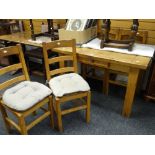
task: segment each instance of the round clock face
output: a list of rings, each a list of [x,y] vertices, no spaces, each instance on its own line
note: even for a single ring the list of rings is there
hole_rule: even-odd
[[[82,23],[80,19],[76,19],[78,20],[74,20],[71,26],[71,29],[74,30],[78,30],[82,27],[81,26]]]

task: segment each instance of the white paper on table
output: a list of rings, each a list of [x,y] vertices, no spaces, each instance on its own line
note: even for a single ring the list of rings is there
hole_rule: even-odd
[[[105,47],[102,49],[100,47],[101,40],[97,38],[96,38],[91,41],[87,43],[82,45],[82,47],[91,48],[101,50],[117,52],[122,53],[129,54],[138,55],[142,56],[153,57],[154,52],[155,50],[155,46],[153,45],[141,44],[135,43],[133,46],[133,47],[132,51],[129,51],[126,49],[115,48]]]
[[[31,42],[40,44],[44,42],[51,42],[51,38],[49,37],[43,36],[39,36],[41,37],[36,37],[36,40],[29,39],[28,41]]]

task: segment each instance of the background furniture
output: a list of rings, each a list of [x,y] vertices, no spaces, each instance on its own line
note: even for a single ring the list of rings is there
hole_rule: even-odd
[[[126,40],[114,40],[109,38],[109,32],[111,28],[111,23],[110,19],[103,19],[103,23],[102,30],[104,31],[104,35],[101,40],[100,48],[109,47],[113,47],[127,49],[130,51],[132,50],[133,45],[135,41],[135,39],[138,29],[139,24],[138,19],[133,19],[133,25],[131,27],[131,32],[129,36]]]
[[[7,19],[0,19],[0,35],[10,34],[18,32],[22,32],[24,28],[23,27],[23,23],[20,19],[20,21]],[[0,61],[0,65],[2,66],[6,66],[12,63],[14,58],[15,61],[16,59],[15,55],[14,57],[1,58]],[[7,41],[0,41],[0,48],[6,47],[8,46],[15,45],[14,43]]]
[[[37,37],[41,36],[45,36],[51,38],[51,41],[60,39],[58,37],[58,30],[60,27],[59,23],[57,26],[57,29],[54,28],[53,23],[53,19],[47,19],[47,31],[46,32],[38,33],[35,34],[34,30],[33,21],[34,20],[30,19],[30,26],[31,32],[31,36],[33,40],[37,40]],[[44,32],[43,27],[40,27],[42,32],[43,30]],[[45,26],[44,25],[44,24],[43,22],[41,26]]]
[[[22,69],[23,74],[16,77],[5,82],[0,84],[0,90],[8,89],[8,87],[18,82],[21,82],[21,83],[11,88],[9,88],[9,92],[4,91],[3,98],[4,99],[0,98],[0,108],[6,127],[9,133],[11,126],[15,127],[21,134],[27,134],[27,131],[44,119],[49,116],[50,116],[50,122],[52,127],[54,127],[53,115],[52,102],[52,97],[48,95],[52,94],[51,93],[51,90],[47,87],[42,84],[37,83],[33,84],[32,88],[30,84],[34,83],[29,81],[29,77],[25,63],[25,62],[21,47],[20,45],[16,45],[18,46],[5,47],[7,48],[0,49],[0,58],[3,57],[10,55],[15,55],[19,56],[19,58],[20,62],[16,64],[5,67],[0,69],[0,75],[2,75],[11,71],[17,70],[18,69]],[[44,113],[33,121],[27,125],[25,119],[28,116],[33,113],[38,109],[42,109]],[[18,124],[8,117],[7,111],[9,111],[13,114],[15,115],[18,120]],[[24,91],[27,91],[29,90],[33,95],[33,99],[31,102],[31,93],[29,96],[28,91],[24,95]],[[48,109],[43,108],[42,106],[43,106],[48,103]],[[25,103],[18,103],[16,102],[21,102],[21,96],[23,92],[22,101]],[[22,89],[19,95],[18,94],[18,89]],[[32,103],[34,99],[34,95],[36,99],[36,100],[32,105]],[[28,83],[22,83],[21,81],[25,81]],[[31,88],[30,90],[29,88],[30,86]],[[11,97],[11,99],[8,98]],[[37,96],[35,95],[38,94]]]
[[[23,25],[22,21],[13,20],[5,19],[1,19],[0,22],[0,35],[9,34],[21,31],[22,28],[23,30]]]
[[[154,56],[152,60],[151,67],[149,75],[149,80],[148,78],[147,86],[145,94],[145,98],[148,100],[150,100],[150,99],[155,101],[155,53]]]
[[[45,71],[45,67],[44,63],[43,54],[42,48],[33,48],[29,47],[31,48],[25,50],[26,64],[27,62],[28,69],[30,73],[30,74],[35,71],[35,73],[39,74],[40,75],[44,75],[46,77]],[[58,30],[60,27],[60,26],[58,23],[57,28],[57,29],[54,28],[53,21],[52,19],[47,19],[48,30],[47,32],[37,33],[35,35],[35,29],[33,24],[33,20],[31,18],[30,20],[31,36],[31,37],[33,40],[37,40],[38,37],[42,37],[42,36],[51,38],[52,41],[60,39],[58,37]],[[51,58],[53,55],[53,58],[56,54],[54,52],[50,54]],[[46,23],[42,23],[42,24],[40,27],[41,30],[43,28],[41,26],[43,25]]]
[[[155,28],[155,19],[139,19],[139,31],[147,31],[148,33],[147,42],[145,43],[153,45],[155,44],[155,32],[154,34]],[[132,19],[111,19],[111,28],[114,29],[112,28],[125,29],[129,29],[132,23]],[[101,33],[102,30],[101,30],[103,23],[103,22],[100,18],[98,21],[98,26],[97,31],[98,29],[98,34],[102,34]]]
[[[76,73],[78,72],[77,67],[76,45],[76,44],[75,40],[68,40],[64,41],[60,40],[62,41],[58,41],[47,43],[43,43],[43,51],[45,64],[46,68],[46,72],[47,78],[49,85],[52,90],[54,98],[54,105],[57,116],[58,121],[58,125],[59,131],[63,132],[62,121],[62,116],[69,113],[81,110],[86,110],[86,120],[88,124],[90,120],[90,105],[91,99],[90,94],[91,96],[90,88],[86,81],[79,75]],[[70,55],[60,56],[53,58],[48,58],[48,50],[54,51],[52,50],[55,48],[61,48],[63,49],[65,47],[70,47],[71,51]],[[77,104],[78,105],[74,104],[74,107],[68,108],[64,110],[61,109],[61,107],[62,103],[74,100],[76,99],[80,99]],[[54,70],[50,70],[50,65],[54,63],[59,63],[59,68]],[[67,62],[72,62],[70,66],[66,65]],[[81,105],[79,101],[83,101]]]

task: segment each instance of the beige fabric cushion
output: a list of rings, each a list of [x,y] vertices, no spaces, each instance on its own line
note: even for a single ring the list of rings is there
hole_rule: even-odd
[[[79,75],[75,73],[68,73],[70,74],[66,74],[58,76],[53,78],[49,81],[49,85],[52,90],[53,94],[58,97],[62,97],[64,95],[68,94],[82,91],[86,91],[90,90],[90,88],[87,82]]]
[[[42,84],[37,82],[24,81],[11,88],[6,90],[3,95],[2,97],[4,104],[11,108],[12,108],[19,111],[27,110],[28,109],[43,99],[51,94],[52,92],[49,88]]]

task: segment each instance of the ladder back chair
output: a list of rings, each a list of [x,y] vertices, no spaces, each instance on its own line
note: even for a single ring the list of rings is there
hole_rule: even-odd
[[[4,93],[1,95],[0,100],[0,108],[5,125],[8,132],[10,132],[12,127],[16,128],[21,134],[27,134],[28,130],[30,129],[41,121],[47,117],[50,117],[50,123],[53,129],[54,125],[53,116],[52,101],[51,90],[47,87],[37,82],[31,82],[27,71],[27,67],[26,67],[21,45],[15,45],[17,46],[12,46],[0,49],[0,58],[8,56],[17,55],[19,58],[19,63],[14,64],[6,67],[0,68],[0,76],[4,75],[4,74],[18,69],[22,69],[22,75],[20,75],[5,81],[5,82],[0,83],[0,91],[4,90]],[[33,114],[39,109],[43,109],[44,113],[33,121],[28,124],[26,122],[25,118],[31,114]],[[15,115],[17,119],[17,123],[11,119],[8,115],[8,111],[9,112]],[[46,104],[48,104],[48,108],[42,107]]]
[[[50,87],[53,93],[54,98],[53,96],[54,101],[53,102],[55,111],[57,115],[58,124],[58,128],[61,132],[63,131],[62,120],[62,116],[69,113],[81,110],[86,110],[86,122],[88,123],[90,120],[90,105],[91,95],[90,88],[86,81],[78,74],[77,73],[77,64],[76,47],[76,43],[74,39],[72,40],[64,40],[56,41],[48,43],[43,43],[43,49],[44,59],[46,71],[47,79]],[[59,48],[64,48],[64,52],[65,52],[65,48],[71,48],[71,52],[70,54],[60,55],[58,57],[52,58],[48,58],[48,52],[49,50],[58,52],[59,54]],[[79,101],[83,101],[82,105],[75,106],[71,108],[64,110],[60,109],[63,107],[61,107],[62,103],[69,101],[75,100],[76,99],[82,99]],[[50,64],[54,64],[52,63],[59,63],[59,68],[54,70],[50,70]],[[66,62],[68,62],[69,61],[73,62],[72,63],[72,67],[70,67],[66,66]]]
[[[109,83],[125,87],[127,86],[128,74],[126,73],[121,72],[117,71],[114,71],[110,70],[109,73],[110,74],[116,75],[111,79],[109,79]],[[148,33],[147,31],[138,31],[137,33],[135,42],[138,43],[146,44]],[[131,30],[124,29],[120,29],[119,35],[118,39],[121,40],[125,40],[129,38],[131,34]],[[139,75],[142,76],[142,74]],[[109,78],[111,77],[110,75]],[[139,79],[141,78],[140,76]]]

